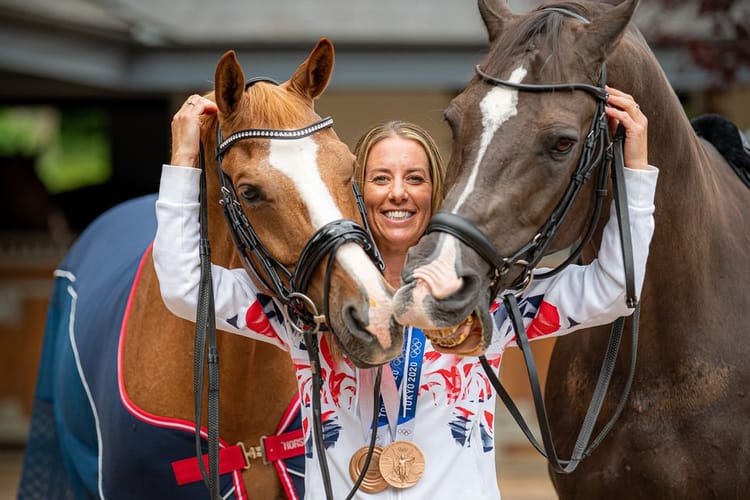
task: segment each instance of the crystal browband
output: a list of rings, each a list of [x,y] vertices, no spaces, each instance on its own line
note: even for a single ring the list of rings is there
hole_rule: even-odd
[[[303,138],[333,125],[333,121],[332,117],[326,117],[315,123],[304,128],[289,130],[261,129],[247,129],[236,132],[232,134],[221,142],[217,149],[217,155],[223,155],[229,147],[231,147],[235,142],[246,139],[262,138],[273,139],[294,139]]]

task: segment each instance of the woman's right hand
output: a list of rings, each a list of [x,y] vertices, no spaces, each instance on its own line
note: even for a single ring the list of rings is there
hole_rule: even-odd
[[[170,164],[176,166],[197,167],[199,156],[200,144],[201,116],[216,113],[218,108],[214,102],[195,93],[189,97],[173,117],[171,125],[172,135],[172,150]]]

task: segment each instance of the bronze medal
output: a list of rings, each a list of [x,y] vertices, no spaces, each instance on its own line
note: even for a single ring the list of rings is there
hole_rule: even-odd
[[[395,441],[383,449],[380,457],[379,468],[383,478],[387,483],[396,488],[402,489],[410,487],[417,483],[423,476],[425,468],[425,459],[423,454],[419,447],[410,441]]]
[[[379,467],[379,463],[382,451],[381,447],[375,445],[369,466],[359,487],[360,490],[367,493],[377,493],[386,489],[388,485],[381,474]],[[356,482],[364,466],[369,448],[369,446],[364,446],[355,452],[350,461],[349,471],[352,481]]]

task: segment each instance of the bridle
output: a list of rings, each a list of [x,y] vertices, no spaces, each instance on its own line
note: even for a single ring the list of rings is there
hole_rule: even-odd
[[[352,241],[359,244],[383,272],[384,265],[377,248],[372,241],[362,198],[356,183],[352,181],[352,187],[363,222],[363,227],[349,219],[340,219],[327,223],[315,232],[305,245],[293,270],[278,261],[263,244],[245,215],[230,178],[222,168],[223,157],[231,147],[241,141],[255,139],[295,140],[309,136],[333,126],[333,118],[327,117],[306,127],[294,130],[246,129],[236,132],[223,140],[220,127],[216,127],[217,149],[216,159],[221,187],[221,202],[227,222],[238,252],[249,270],[286,307],[293,325],[301,331],[311,329],[316,332],[325,328],[329,316],[328,295],[334,255],[341,245]],[[311,277],[324,257],[329,256],[324,283],[324,307],[323,316],[319,315],[315,306],[306,295]]]
[[[517,343],[524,356],[544,447],[539,444],[484,356],[480,356],[480,361],[494,388],[534,447],[549,460],[551,467],[558,472],[571,473],[584,457],[589,455],[605,437],[622,411],[634,378],[637,343],[637,327],[640,307],[635,292],[632,244],[623,172],[624,167],[623,154],[624,129],[620,125],[611,141],[607,118],[604,110],[608,97],[606,90],[606,63],[603,63],[597,87],[587,83],[533,84],[518,83],[491,76],[478,65],[475,69],[479,78],[490,85],[507,87],[527,92],[581,91],[591,94],[597,101],[595,114],[580,157],[566,190],[549,217],[532,239],[509,256],[502,256],[486,235],[467,218],[447,212],[439,212],[433,216],[426,232],[441,232],[450,234],[475,251],[490,265],[490,302],[498,295],[500,284],[513,267],[522,266],[522,272],[511,286],[513,292],[503,293],[503,301],[516,333]],[[615,204],[618,218],[626,281],[626,302],[629,308],[635,308],[632,321],[632,347],[630,371],[614,414],[589,446],[590,439],[613,373],[625,318],[619,318],[613,325],[607,350],[594,393],[573,450],[571,460],[561,460],[557,456],[552,438],[538,375],[516,298],[531,284],[532,280],[552,277],[578,258],[595,232],[607,191],[607,175],[611,162]],[[553,269],[545,272],[534,273],[534,269],[559,231],[583,186],[590,178],[595,167],[599,167],[595,189],[596,199],[586,231],[566,260]],[[552,7],[543,10],[553,10],[588,24],[587,18],[566,9]]]
[[[363,200],[356,183],[352,180],[352,187],[363,223],[363,227],[349,219],[341,219],[330,222],[318,229],[305,245],[293,270],[276,259],[264,245],[244,213],[231,179],[222,168],[222,160],[230,148],[241,141],[257,139],[298,140],[333,126],[333,118],[327,117],[303,128],[288,130],[253,128],[236,131],[224,140],[218,120],[216,127],[216,158],[223,212],[238,253],[253,276],[268,289],[283,306],[291,326],[302,334],[308,351],[312,375],[313,419],[313,433],[328,498],[332,498],[330,480],[323,441],[320,395],[323,380],[320,371],[318,333],[329,330],[329,296],[332,271],[336,253],[343,244],[354,242],[361,246],[383,273],[384,264],[370,233]],[[213,499],[220,499],[218,473],[218,425],[219,379],[212,283],[210,267],[210,248],[207,230],[205,163],[201,144],[200,158],[201,170],[200,227],[201,280],[196,323],[194,382],[196,441],[196,452],[201,473]],[[209,469],[207,474],[202,459],[200,428],[202,405],[204,362],[207,346],[209,371],[208,402],[208,447]],[[323,315],[319,313],[313,301],[306,295],[312,275],[326,255],[328,260],[324,276]],[[373,413],[373,433],[367,462],[368,466],[375,440],[378,412]],[[379,402],[380,372],[378,368],[374,390],[374,400]],[[262,77],[249,80],[245,88],[261,81],[279,84],[274,80]],[[349,497],[356,492],[367,471],[365,466]]]
[[[490,297],[494,298],[499,291],[499,285],[513,267],[522,266],[520,277],[510,286],[517,290],[523,290],[535,279],[542,279],[553,276],[578,258],[595,231],[607,190],[607,170],[609,161],[605,161],[607,148],[610,143],[608,123],[604,109],[608,95],[604,89],[606,78],[606,66],[602,70],[598,87],[587,84],[523,84],[497,78],[485,73],[478,64],[475,69],[478,75],[483,81],[496,86],[505,86],[523,91],[534,92],[566,91],[581,90],[592,94],[597,100],[596,109],[590,130],[585,139],[583,150],[565,192],[547,220],[531,239],[509,256],[501,255],[490,240],[471,222],[461,216],[443,211],[437,213],[432,218],[426,232],[444,232],[452,235],[476,251],[491,266]],[[596,198],[592,215],[586,233],[566,260],[555,268],[544,273],[533,273],[534,269],[545,254],[547,249],[559,231],[582,188],[591,177],[596,166],[601,166],[598,172],[595,192]]]

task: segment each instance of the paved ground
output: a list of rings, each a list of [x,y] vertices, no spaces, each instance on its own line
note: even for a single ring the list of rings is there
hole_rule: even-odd
[[[556,496],[547,475],[545,459],[530,446],[504,408],[500,407],[497,411],[496,441],[498,446],[498,465],[500,489],[504,500],[555,500]],[[16,498],[17,488],[21,470],[22,452],[18,447],[9,449],[0,447],[0,500],[11,500]],[[526,419],[532,425],[533,419]]]
[[[500,484],[503,500],[554,500],[556,497],[547,477],[544,459],[534,451],[501,451],[502,455],[499,460]],[[21,452],[16,450],[0,450],[0,500],[12,500],[16,498],[17,486],[21,468]]]
[[[499,483],[503,500],[555,500],[557,497],[547,475],[546,460],[533,449],[520,451],[504,451],[499,460]]]
[[[18,482],[20,476],[22,452],[18,450],[8,450],[0,449],[0,500],[10,500],[16,498]]]

